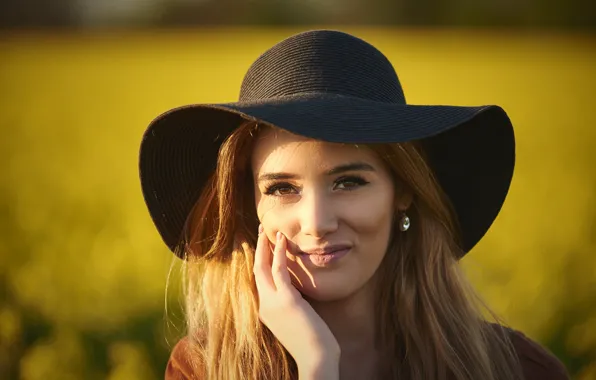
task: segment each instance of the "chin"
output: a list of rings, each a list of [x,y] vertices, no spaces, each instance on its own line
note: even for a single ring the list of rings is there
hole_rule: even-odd
[[[312,280],[308,278],[301,279],[302,283],[302,286],[298,285],[297,288],[306,298],[321,302],[329,302],[341,300],[347,298],[357,290],[355,287],[354,281],[341,281],[334,276],[324,275],[319,276],[313,276]]]

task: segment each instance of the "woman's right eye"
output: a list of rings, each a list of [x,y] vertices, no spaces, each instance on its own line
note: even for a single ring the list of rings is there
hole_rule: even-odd
[[[279,183],[266,187],[265,192],[266,195],[279,196],[289,195],[297,193],[297,191],[292,185],[285,183]]]

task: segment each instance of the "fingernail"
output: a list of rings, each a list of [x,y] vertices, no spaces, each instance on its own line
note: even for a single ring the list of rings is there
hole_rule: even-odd
[[[259,236],[264,230],[264,228],[262,224],[259,224],[258,231]]]
[[[282,233],[278,231],[276,234],[276,238],[278,242],[280,241],[282,237]]]

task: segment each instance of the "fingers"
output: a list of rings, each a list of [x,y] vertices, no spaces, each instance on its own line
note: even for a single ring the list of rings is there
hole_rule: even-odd
[[[260,232],[258,238],[255,253],[255,258],[253,270],[256,286],[259,294],[278,291],[287,291],[291,292],[294,289],[288,269],[286,253],[287,247],[287,238],[280,232],[277,233],[275,247],[272,255],[268,239],[265,233]]]
[[[287,238],[279,231],[276,236],[276,244],[273,255],[271,270],[273,281],[278,291],[286,291],[292,288],[291,280],[287,266],[287,259],[286,255],[287,245]]]
[[[271,269],[272,264],[271,251],[266,234],[260,231],[258,237],[255,253],[255,258],[253,270],[256,286],[259,293],[261,294],[265,292],[271,292],[276,290],[275,284],[273,280]]]

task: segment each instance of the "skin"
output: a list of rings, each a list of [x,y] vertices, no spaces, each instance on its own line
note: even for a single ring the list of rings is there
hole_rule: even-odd
[[[396,208],[405,210],[411,201],[411,196],[400,197],[395,205],[395,184],[381,160],[367,148],[316,141],[281,131],[270,130],[260,135],[255,145],[251,161],[255,190],[255,203],[262,230],[257,245],[254,271],[260,302],[260,318],[276,336],[297,361],[301,378],[365,378],[369,379],[379,365],[380,353],[374,341],[373,293],[375,274],[387,250]],[[349,250],[343,257],[325,266],[316,266],[301,252],[334,244],[345,244]],[[349,170],[337,170],[354,164]]]

